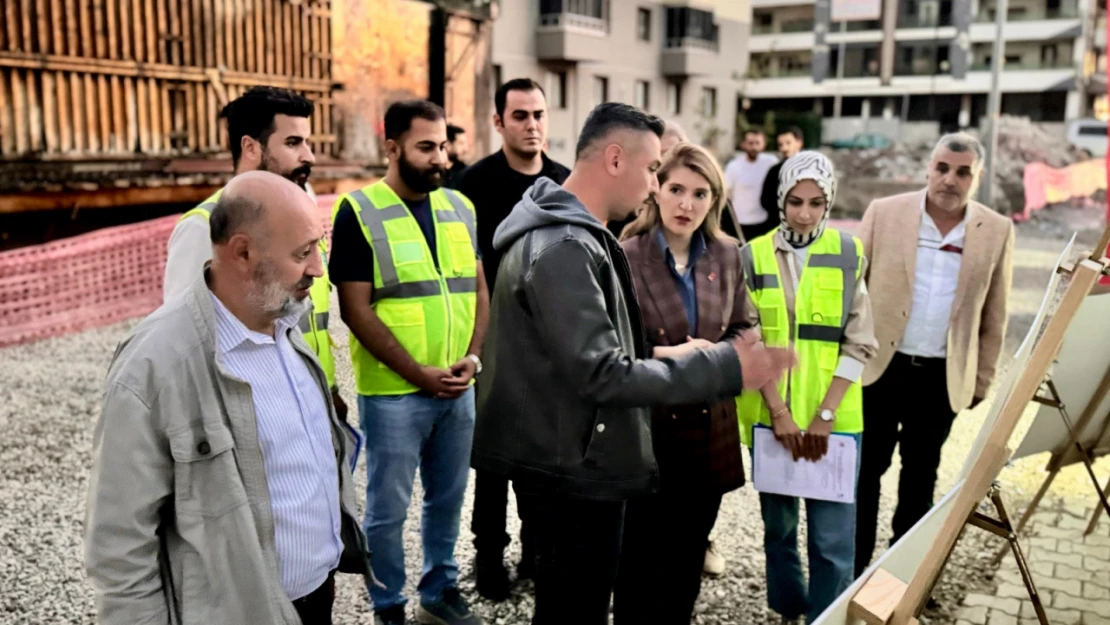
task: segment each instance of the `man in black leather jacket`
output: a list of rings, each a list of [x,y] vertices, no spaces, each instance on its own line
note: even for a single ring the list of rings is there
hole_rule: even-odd
[[[654,491],[658,473],[652,450],[649,406],[659,403],[682,404],[724,399],[777,378],[791,362],[788,351],[763,348],[752,332],[732,343],[722,343],[678,359],[652,360],[648,354],[627,260],[604,221],[629,215],[659,188],[654,171],[659,167],[662,121],[625,104],[607,103],[593,109],[580,134],[575,167],[563,187],[541,177],[497,230],[493,245],[504,253],[491,306],[491,332],[485,341],[486,368],[479,387],[478,412],[472,459],[473,467],[502,474],[513,480],[526,519],[534,525],[537,548],[535,625],[608,624],[608,608],[619,556],[625,501]]]

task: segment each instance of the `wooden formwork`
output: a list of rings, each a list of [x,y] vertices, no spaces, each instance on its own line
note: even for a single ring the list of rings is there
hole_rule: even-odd
[[[339,146],[333,118],[331,0],[2,0],[0,14],[0,161],[13,159],[72,160],[112,158],[162,158],[226,151],[226,132],[216,119],[222,106],[253,85],[288,87],[309,97],[317,106],[312,118],[313,144],[318,155],[337,157]]]

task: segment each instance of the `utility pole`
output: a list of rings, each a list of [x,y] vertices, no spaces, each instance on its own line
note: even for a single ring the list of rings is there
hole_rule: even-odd
[[[833,117],[839,119],[842,114],[842,95],[846,49],[845,34],[847,31],[847,21],[841,20],[840,25],[839,32],[841,36],[838,48],[837,79],[837,87],[834,99],[834,110]]]
[[[994,198],[993,187],[997,160],[996,155],[998,144],[998,130],[1001,104],[1000,77],[1005,61],[1005,43],[1003,31],[1008,8],[1008,0],[996,0],[996,38],[993,46],[991,88],[988,100],[988,130],[985,161],[978,194],[980,203],[992,206]]]

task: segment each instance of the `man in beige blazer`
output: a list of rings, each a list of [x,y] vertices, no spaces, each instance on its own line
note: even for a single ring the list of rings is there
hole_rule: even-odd
[[[944,136],[937,144],[928,167],[926,190],[875,200],[866,211],[859,232],[869,262],[868,289],[872,301],[879,352],[867,364],[864,374],[864,433],[857,502],[856,575],[860,575],[871,561],[875,544],[881,478],[891,464],[894,448],[898,443],[903,467],[899,480],[898,503],[893,521],[893,543],[931,509],[941,450],[957,413],[982,401],[994,377],[1007,323],[1007,302],[1011,285],[1014,230],[1011,220],[968,198],[978,187],[984,153],[982,145],[972,136],[961,133]]]

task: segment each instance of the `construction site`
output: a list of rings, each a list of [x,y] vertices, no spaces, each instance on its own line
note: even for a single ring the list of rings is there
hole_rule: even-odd
[[[391,102],[426,98],[444,107],[450,122],[469,129],[473,155],[499,150],[493,123],[493,91],[504,77],[494,49],[498,13],[518,9],[513,0],[4,0],[0,13],[0,432],[0,625],[96,623],[95,596],[84,571],[82,540],[95,425],[100,414],[104,378],[116,348],[141,319],[162,305],[167,242],[181,215],[224,186],[234,173],[221,108],[254,85],[283,87],[311,99],[312,189],[328,229],[336,196],[362,187],[385,173],[383,114]],[[1080,245],[1093,245],[1107,220],[1107,161],[1069,139],[1065,126],[1009,115],[999,118],[992,208],[1016,221],[1017,238],[1004,365],[1029,327],[1060,251],[1075,232]],[[753,530],[761,525],[759,494],[748,486],[724,497],[714,539],[731,566],[724,577],[704,580],[693,623],[727,625],[781,622],[767,607],[765,556]],[[1003,541],[970,531],[958,545],[921,624],[980,625],[1034,622],[1021,602],[975,603],[999,597],[1015,573],[990,559]],[[844,230],[852,231],[873,199],[923,188],[935,139],[910,141],[891,136],[886,147],[839,148],[821,145],[837,168],[840,189],[831,215]],[[1057,587],[1045,587],[1054,623],[1086,625],[1110,622],[1110,571],[1056,566]],[[1071,466],[1057,478],[1043,517],[1062,533],[1094,510],[1080,466]],[[962,413],[944,450],[938,483],[941,493],[949,488],[987,413],[984,407]],[[534,606],[531,582],[515,587],[508,602],[475,601],[473,611],[492,625],[525,625]],[[374,614],[361,579],[336,576],[335,624],[372,623]],[[1016,502],[1032,498],[1044,461],[1039,456],[1008,465],[1000,478]],[[474,499],[471,479],[457,549],[461,590],[473,594],[474,540],[468,526]],[[420,577],[420,480],[404,532],[409,594]],[[879,541],[885,546],[896,501],[897,471],[889,471],[883,482]],[[1104,564],[1110,557],[1110,521],[1080,544]],[[537,79],[550,90],[578,63],[555,59]],[[353,402],[355,381],[346,353],[336,360],[338,386]],[[722,133],[710,133],[703,142],[724,164],[734,155]],[[510,558],[520,557],[517,514],[509,509]],[[330,332],[334,345],[347,345],[348,329],[333,313]],[[356,492],[365,492],[365,460],[354,470]],[[1053,538],[1053,556],[1072,561],[1062,538]],[[1110,470],[1105,456],[1094,463],[1101,476]],[[1068,603],[1075,582],[1082,604]],[[1051,531],[1032,538],[1047,546]]]

